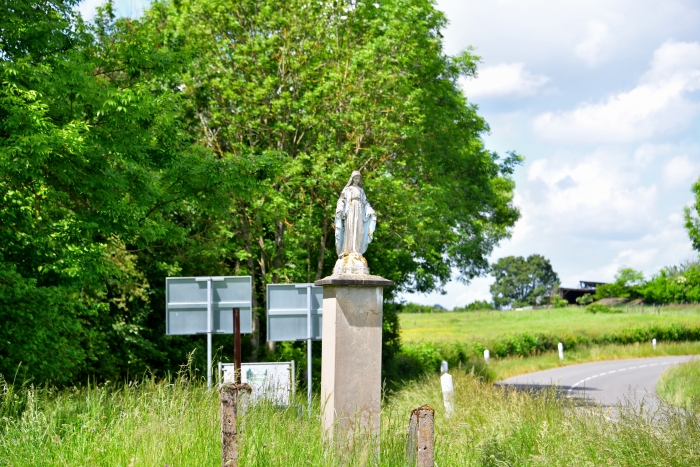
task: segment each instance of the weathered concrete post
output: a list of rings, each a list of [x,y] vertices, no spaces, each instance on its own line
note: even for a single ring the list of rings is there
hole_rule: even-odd
[[[231,383],[224,383],[220,390],[221,422],[222,448],[222,467],[238,466],[238,452],[239,432],[237,423],[239,408],[239,403],[245,402],[238,397],[244,398],[250,396],[251,390],[250,386],[246,384],[238,385]]]
[[[355,426],[374,434],[379,434],[381,403],[382,322],[383,310],[383,287],[393,283],[378,276],[362,275],[341,275],[328,277],[314,283],[324,287],[321,393],[321,401],[323,409],[323,427],[328,432],[335,428],[349,434]]]
[[[428,405],[424,405],[413,410],[410,419],[407,437],[406,450],[408,465],[410,467],[434,467],[434,409]]]
[[[368,434],[378,435],[380,426],[383,288],[393,285],[392,281],[370,274],[366,259],[363,255],[372,241],[376,225],[376,214],[368,202],[364,191],[360,172],[354,171],[341,193],[337,202],[334,227],[336,248],[338,256],[332,275],[315,282],[315,286],[323,286],[323,308],[321,398],[323,427],[328,435],[351,435],[355,427]]]

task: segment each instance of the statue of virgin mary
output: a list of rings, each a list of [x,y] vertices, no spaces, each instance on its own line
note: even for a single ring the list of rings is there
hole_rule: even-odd
[[[362,186],[362,179],[359,171],[353,171],[350,179],[342,191],[337,203],[335,221],[335,228],[336,250],[339,258],[334,268],[333,275],[354,274],[369,274],[367,262],[363,255],[372,239],[376,225],[376,213],[368,202]]]

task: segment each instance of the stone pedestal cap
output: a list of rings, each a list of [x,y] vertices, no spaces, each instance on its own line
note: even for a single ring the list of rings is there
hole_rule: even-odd
[[[332,286],[336,285],[341,286],[378,286],[385,287],[394,285],[392,281],[379,276],[366,274],[347,274],[345,275],[331,275],[319,280],[314,283],[315,286]]]

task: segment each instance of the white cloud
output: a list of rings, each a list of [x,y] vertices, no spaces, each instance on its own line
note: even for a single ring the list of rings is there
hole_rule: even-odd
[[[469,99],[481,97],[524,96],[533,95],[551,79],[542,75],[536,75],[526,70],[523,63],[508,63],[485,67],[479,71],[478,79],[462,80],[462,87],[465,94]]]
[[[690,182],[694,181],[700,174],[700,163],[691,161],[687,155],[681,155],[672,158],[671,160],[666,163],[663,169],[663,180],[665,185],[669,187],[674,187],[680,185],[685,185],[690,186]]]
[[[575,52],[577,56],[583,60],[586,65],[592,68],[600,65],[610,57],[611,53],[612,37],[607,24],[598,20],[591,20],[587,25],[586,37],[575,46]]]
[[[700,113],[700,103],[690,98],[689,93],[700,89],[700,43],[666,42],[655,51],[650,68],[642,77],[639,84],[632,90],[614,95],[599,103],[585,103],[570,111],[546,112],[534,120],[534,130],[541,138],[574,143],[628,142],[643,141],[656,137],[674,134],[687,129]]]

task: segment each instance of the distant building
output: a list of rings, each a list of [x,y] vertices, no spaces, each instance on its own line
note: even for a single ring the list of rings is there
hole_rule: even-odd
[[[568,288],[560,287],[559,292],[560,296],[570,304],[576,304],[576,299],[588,293],[592,295],[596,293],[597,286],[603,285],[607,284],[602,282],[584,281],[580,281],[579,284],[580,284],[579,288]]]

